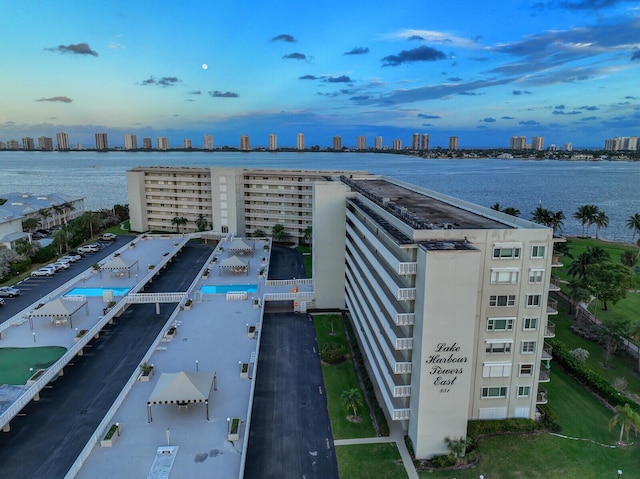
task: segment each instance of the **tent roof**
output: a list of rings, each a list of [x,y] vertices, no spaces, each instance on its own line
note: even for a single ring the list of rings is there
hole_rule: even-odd
[[[147,402],[148,405],[155,404],[171,404],[187,402],[191,403],[196,402],[207,402],[213,385],[214,377],[214,372],[188,372],[182,371],[175,373],[162,373],[159,378],[157,383]]]
[[[70,317],[87,303],[86,301],[69,300],[58,298],[55,300],[47,303],[30,313],[30,317]]]
[[[234,256],[228,258],[221,262],[219,266],[221,268],[247,267],[247,263],[243,262],[241,259],[234,255]]]
[[[246,243],[243,239],[239,238],[234,238],[231,242],[227,248],[230,251],[253,251],[254,247]]]
[[[122,270],[129,269],[137,262],[135,261],[127,262],[119,256],[116,256],[99,268],[103,270]]]

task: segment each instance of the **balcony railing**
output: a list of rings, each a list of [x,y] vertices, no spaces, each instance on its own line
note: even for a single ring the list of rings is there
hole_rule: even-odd
[[[539,404],[546,404],[547,402],[547,390],[540,386],[539,387],[536,399],[536,403]]]
[[[559,277],[555,275],[551,275],[549,287],[549,291],[560,291],[560,279]]]
[[[545,368],[541,368],[539,374],[539,382],[549,382],[550,380],[550,370]]]
[[[554,251],[552,255],[552,267],[562,267],[563,265],[562,261],[563,253],[558,252]]]
[[[545,328],[544,337],[547,338],[551,338],[555,337],[555,323],[548,321],[546,326]]]
[[[558,301],[554,300],[548,300],[547,305],[547,311],[546,311],[548,315],[557,315],[558,313]]]
[[[551,360],[553,356],[552,355],[553,348],[548,344],[544,342],[544,345],[541,358],[544,360]]]

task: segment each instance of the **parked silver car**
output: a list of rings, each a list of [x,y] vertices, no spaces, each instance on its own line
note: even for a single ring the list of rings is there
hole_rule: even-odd
[[[0,287],[0,297],[8,297],[12,298],[21,294],[20,290],[9,286],[2,286],[4,287]]]

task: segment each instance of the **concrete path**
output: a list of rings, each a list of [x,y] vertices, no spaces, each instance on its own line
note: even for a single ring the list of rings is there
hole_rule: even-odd
[[[390,429],[390,435],[386,437],[356,438],[352,439],[342,439],[333,441],[335,446],[349,445],[387,443],[395,442],[402,459],[407,475],[408,479],[419,479],[412,460],[404,440],[405,433],[399,424],[391,422]]]

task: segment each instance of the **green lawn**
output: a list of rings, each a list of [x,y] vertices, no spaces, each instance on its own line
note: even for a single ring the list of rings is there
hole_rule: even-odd
[[[398,450],[395,443],[386,443],[384,444],[351,445],[335,447],[339,466],[340,479],[406,479],[407,475]]]
[[[35,371],[47,368],[54,363],[66,352],[66,348],[53,346],[49,347],[19,348],[0,348],[0,384],[23,385],[32,374],[30,367]]]
[[[300,251],[303,255],[303,259],[305,270],[306,278],[312,278],[312,249],[307,246],[296,246],[296,250]]]
[[[359,388],[356,373],[352,361],[350,359],[338,364],[323,364],[322,368],[333,435],[334,439],[372,437],[376,435],[370,416],[369,409],[364,405],[358,409],[358,415],[362,420],[358,423],[351,422],[347,418],[351,412],[343,406],[340,397],[342,391],[352,388]],[[314,316],[314,323],[319,346],[327,342],[333,342],[342,344],[345,351],[349,350],[340,316],[334,314]],[[332,336],[332,321],[334,334]]]

